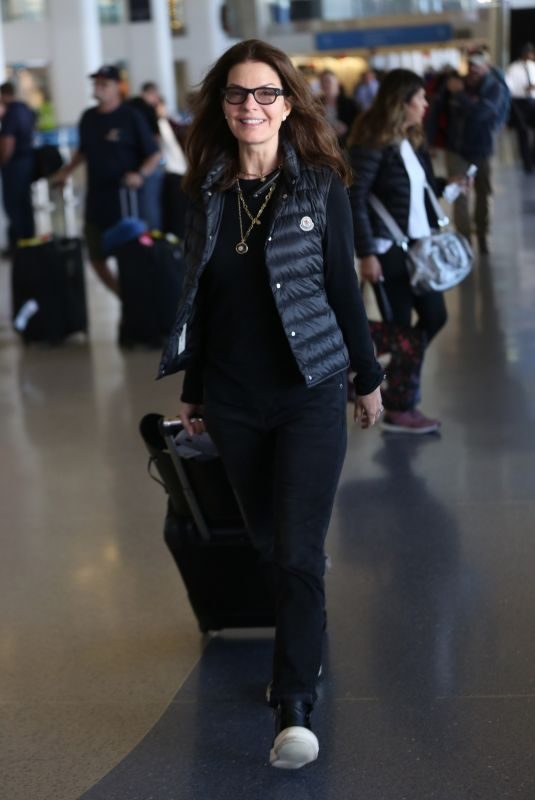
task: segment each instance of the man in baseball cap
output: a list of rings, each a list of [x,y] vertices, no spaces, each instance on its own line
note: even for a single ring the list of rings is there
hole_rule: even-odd
[[[93,81],[93,96],[98,103],[84,112],[79,123],[79,147],[68,164],[58,172],[55,183],[63,183],[79,164],[85,163],[87,168],[87,192],[85,206],[85,226],[84,231],[91,263],[95,271],[102,281],[110,290],[119,295],[118,276],[110,269],[102,243],[102,233],[122,219],[121,196],[126,186],[132,193],[140,190],[147,178],[157,169],[160,159],[159,149],[146,121],[139,112],[123,100],[121,92],[121,74],[116,65],[103,65],[89,76]],[[147,216],[140,201],[141,217]]]
[[[101,79],[114,81],[119,82],[121,81],[120,70],[114,65],[103,65],[95,72],[88,76],[92,79]]]

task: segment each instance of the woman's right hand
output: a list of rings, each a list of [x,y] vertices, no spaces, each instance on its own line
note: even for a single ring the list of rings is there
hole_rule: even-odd
[[[206,430],[204,422],[202,418],[202,406],[198,404],[194,404],[182,402],[180,406],[179,414],[179,418],[186,432],[191,436],[202,433]]]
[[[360,266],[361,280],[376,283],[383,279],[383,273],[380,261],[375,255],[370,255],[360,260]]]

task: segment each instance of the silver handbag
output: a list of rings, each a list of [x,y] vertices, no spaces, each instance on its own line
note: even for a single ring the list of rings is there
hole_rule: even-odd
[[[473,255],[471,247],[467,239],[459,233],[444,229],[449,223],[431,187],[426,183],[426,189],[436,214],[440,230],[434,232],[429,236],[417,240],[409,247],[409,239],[401,230],[382,202],[374,195],[370,195],[369,200],[370,205],[382,220],[393,237],[395,243],[407,253],[407,266],[412,289],[417,294],[423,294],[432,291],[445,291],[459,284],[471,272],[473,264]]]

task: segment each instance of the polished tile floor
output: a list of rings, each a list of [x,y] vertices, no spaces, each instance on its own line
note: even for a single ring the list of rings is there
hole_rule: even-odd
[[[492,252],[463,286],[447,295],[450,323],[431,349],[425,371],[423,408],[443,418],[443,436],[416,440],[353,429],[330,534],[329,625],[320,698],[314,715],[321,748],[319,762],[295,774],[267,767],[272,722],[262,694],[269,676],[270,632],[228,633],[202,641],[183,589],[162,541],[163,491],[146,475],[146,458],[136,427],[145,411],[175,412],[179,390],[177,379],[154,383],[157,353],[123,353],[114,345],[118,311],[114,300],[88,275],[92,328],[90,337],[53,350],[21,347],[9,329],[8,265],[0,267],[0,479],[2,534],[0,632],[0,796],[14,800],[213,800],[243,797],[252,800],[532,800],[535,795],[535,464],[535,180],[505,166],[498,171]]]

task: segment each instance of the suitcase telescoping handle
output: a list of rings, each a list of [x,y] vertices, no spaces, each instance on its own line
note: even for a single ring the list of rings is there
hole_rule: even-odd
[[[177,418],[162,418],[159,423],[160,432],[164,439],[179,480],[184,495],[200,537],[204,541],[208,542],[211,538],[209,530],[195,494],[192,488],[177,448],[175,437],[184,430],[181,420]]]
[[[136,190],[124,186],[120,188],[119,194],[120,198],[121,217],[124,219],[130,216],[139,217],[138,195]]]

